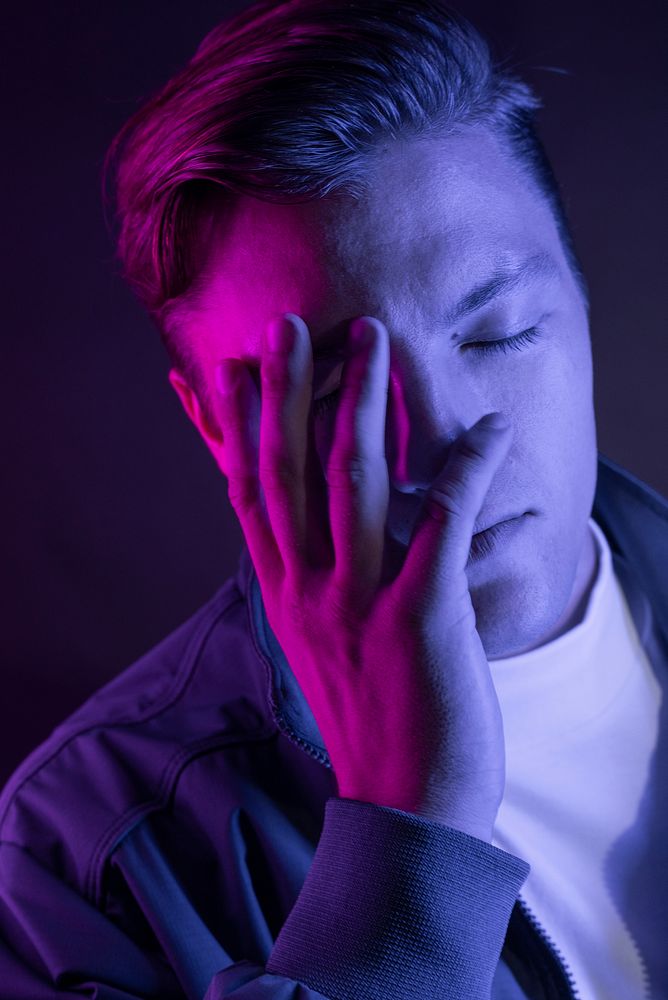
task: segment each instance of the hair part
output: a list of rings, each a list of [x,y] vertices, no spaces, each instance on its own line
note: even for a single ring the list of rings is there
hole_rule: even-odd
[[[339,193],[358,199],[365,195],[376,153],[384,140],[447,136],[464,126],[486,126],[506,141],[508,149],[548,201],[568,261],[588,310],[588,288],[575,249],[557,182],[533,120],[542,103],[527,83],[493,62],[487,42],[465,18],[437,0],[358,0],[259,0],[239,14],[218,24],[201,42],[190,62],[125,123],[110,145],[103,167],[103,191],[112,172],[118,224],[117,251],[122,273],[154,321],[172,363],[192,387],[209,418],[213,414],[207,384],[184,328],[188,310],[196,301],[202,262],[202,224],[214,203],[233,204],[239,194],[286,204],[318,199]]]

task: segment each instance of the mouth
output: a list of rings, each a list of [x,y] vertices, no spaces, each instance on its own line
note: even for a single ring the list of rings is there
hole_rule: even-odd
[[[402,494],[390,496],[389,522],[388,526],[390,534],[404,550],[407,546],[410,535],[421,512],[425,497],[426,491],[420,491],[422,503],[415,505],[415,495],[411,497]],[[498,528],[516,527],[527,522],[530,516],[535,515],[536,511],[532,509],[527,509],[515,512],[511,511],[506,515],[495,520],[490,520],[489,513],[483,515],[473,524],[472,542],[487,538]]]
[[[482,526],[483,522],[477,521],[475,522],[474,527],[473,537],[484,534],[485,532],[505,523],[518,520],[526,515],[531,514],[530,510],[516,514],[510,514],[506,517],[490,523],[483,527]]]
[[[519,530],[526,521],[531,512],[524,513],[495,523],[480,532],[473,534],[470,547],[468,563],[471,564],[483,559],[512,536],[514,532]]]

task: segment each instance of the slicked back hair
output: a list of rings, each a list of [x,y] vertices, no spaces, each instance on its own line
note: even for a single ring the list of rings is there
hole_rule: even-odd
[[[206,413],[211,416],[209,393],[183,326],[188,307],[196,301],[201,220],[213,202],[232,202],[240,193],[278,203],[304,202],[340,192],[360,199],[367,188],[375,153],[383,140],[447,136],[464,126],[486,126],[498,135],[549,203],[568,261],[588,309],[588,289],[573,243],[559,189],[533,119],[542,102],[525,82],[493,62],[487,42],[465,18],[437,0],[286,0],[258,0],[239,14],[221,22],[202,41],[191,60],[125,123],[110,145],[103,169],[104,200],[111,175],[118,228],[117,250],[122,272],[155,323],[172,363],[195,390]]]

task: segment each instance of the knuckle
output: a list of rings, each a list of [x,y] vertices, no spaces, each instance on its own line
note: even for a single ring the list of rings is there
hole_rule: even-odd
[[[368,464],[356,453],[342,453],[335,456],[328,464],[326,475],[328,485],[349,488],[359,488],[368,481]]]
[[[485,458],[485,454],[484,445],[481,439],[472,436],[468,436],[459,442],[457,452],[457,458],[467,463],[477,463]]]
[[[450,518],[463,518],[466,513],[466,506],[464,490],[463,486],[454,480],[436,487],[432,487],[429,491],[429,500],[434,501],[445,510]]]
[[[235,398],[225,394],[225,396],[219,396],[224,412],[225,437],[231,440],[245,443],[249,437],[249,419],[247,402],[242,395]]]
[[[283,491],[295,484],[298,477],[298,470],[294,462],[286,456],[278,456],[260,464],[259,473],[263,488]]]
[[[240,515],[244,515],[258,503],[259,497],[259,493],[258,484],[255,476],[249,475],[239,476],[229,480],[228,487],[228,498],[235,511]]]
[[[339,392],[341,402],[348,401],[352,404],[354,414],[358,406],[363,403],[366,395],[368,395],[368,387],[367,389],[368,375],[365,379],[366,374],[361,368],[360,356],[356,355],[349,361],[349,367],[341,381]]]

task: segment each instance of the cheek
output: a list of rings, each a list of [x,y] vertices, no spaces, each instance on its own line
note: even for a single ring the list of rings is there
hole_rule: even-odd
[[[549,403],[550,413],[558,423],[579,425],[593,407],[593,377],[591,351],[582,344],[572,343],[563,349],[551,352],[544,379],[546,399]]]
[[[569,414],[581,412],[592,403],[592,361],[590,344],[587,336],[576,330],[570,336],[565,325],[551,332],[543,347],[529,354],[524,361],[508,370],[517,392],[531,408],[543,412],[558,421],[568,420]]]
[[[531,471],[544,485],[556,476],[562,477],[567,466],[572,465],[574,475],[578,475],[582,464],[578,459],[584,452],[589,455],[592,441],[593,415],[591,384],[591,360],[589,352],[551,342],[532,354],[492,366],[480,372],[475,386],[480,405],[501,410],[507,414],[514,427],[514,435],[507,461],[509,468],[521,478]]]
[[[523,402],[526,419],[525,432],[535,445],[535,460],[542,465],[547,476],[562,476],[569,482],[581,475],[583,462],[587,464],[596,450],[595,422],[592,392],[592,367],[590,351],[572,348],[551,350],[533,374],[531,384],[527,384]]]

